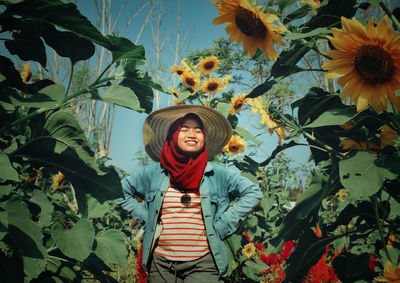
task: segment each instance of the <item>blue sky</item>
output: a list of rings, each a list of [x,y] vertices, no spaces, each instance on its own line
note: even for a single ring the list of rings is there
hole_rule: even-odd
[[[218,16],[217,10],[210,0],[181,0],[181,38],[186,34],[187,40],[183,50],[182,57],[188,51],[207,48],[213,45],[213,40],[222,37],[227,37],[225,30],[225,25],[213,25],[212,20]],[[109,156],[112,160],[111,163],[130,173],[134,172],[137,162],[133,159],[138,150],[143,147],[142,136],[142,127],[147,114],[141,113],[118,107],[115,115]],[[161,63],[168,69],[173,63],[174,54],[171,46],[175,43],[177,0],[165,0],[163,9],[165,13],[163,19],[161,40],[168,34],[171,42],[167,42],[161,57]],[[266,159],[277,145],[277,135],[266,133],[259,137],[263,143],[254,158],[258,161],[262,161]],[[252,125],[259,124],[259,115],[251,113],[248,109],[239,116],[239,126],[245,127],[254,134],[258,134],[263,131],[255,129]],[[147,59],[154,62],[154,44],[151,29],[148,25],[144,30],[138,44],[144,45]],[[145,11],[135,19],[123,35],[134,42],[145,17]],[[287,151],[288,155],[300,163],[305,162],[310,152],[304,147],[297,147]],[[78,1],[78,10],[93,21],[94,9],[91,1]],[[140,1],[128,1],[130,2],[121,17],[121,23],[137,10]],[[165,93],[160,95],[160,108],[168,106],[168,97]],[[121,5],[121,1],[113,1],[116,12]],[[164,79],[165,86],[171,77]]]

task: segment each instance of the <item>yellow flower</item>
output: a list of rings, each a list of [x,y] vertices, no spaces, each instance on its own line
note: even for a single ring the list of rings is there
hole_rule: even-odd
[[[276,61],[278,56],[274,47],[274,43],[281,45],[285,45],[280,34],[287,30],[284,26],[277,26],[272,24],[279,19],[276,15],[263,13],[260,6],[252,7],[249,2],[249,0],[220,0],[219,2],[215,1],[212,1],[217,8],[220,16],[213,20],[213,24],[217,25],[227,23],[226,31],[230,36],[229,40],[232,41],[243,42],[243,48],[245,53],[249,52],[251,57],[255,55],[257,48],[263,51],[270,60]]]
[[[394,140],[398,138],[399,137],[396,131],[393,130],[393,129],[386,125],[384,125],[383,127],[382,125],[380,136],[381,134],[380,145],[382,149],[387,146],[390,145],[394,145]]]
[[[255,255],[256,251],[256,247],[255,247],[254,243],[250,242],[251,243],[246,244],[244,248],[242,249],[242,253],[248,258],[250,258]]]
[[[388,249],[395,247],[394,246],[394,242],[395,244],[398,240],[398,238],[396,236],[392,235],[390,235],[388,239],[388,241],[386,247]]]
[[[229,141],[224,147],[222,151],[225,152],[227,152],[233,154],[237,154],[242,152],[245,150],[245,146],[246,144],[243,140],[241,136],[237,135],[233,135]]]
[[[219,61],[217,57],[213,55],[211,55],[200,60],[198,64],[197,63],[197,67],[201,73],[202,72],[205,76],[206,75],[216,70],[220,62]]]
[[[278,126],[283,125],[274,120],[264,107],[262,99],[259,97],[251,99],[251,98],[246,100],[247,103],[254,107],[250,110],[254,113],[259,113],[261,118],[261,119],[260,123],[268,126],[268,130],[271,134],[275,131],[280,138],[285,138],[286,136],[285,130],[286,132],[290,131],[290,129],[286,127],[281,126],[281,127]]]
[[[344,188],[343,188],[339,190],[340,191],[336,193],[335,196],[339,201],[343,202],[345,197],[348,197],[348,194]]]
[[[341,19],[343,30],[332,28],[331,31],[334,36],[327,36],[337,50],[328,50],[328,55],[334,59],[321,66],[329,71],[325,74],[326,78],[338,78],[338,84],[343,88],[341,96],[343,100],[350,98],[350,103],[355,103],[358,112],[367,108],[368,104],[378,111],[386,109],[388,101],[392,102],[394,106],[400,109],[400,97],[395,95],[395,90],[400,89],[400,35],[396,35],[392,27],[388,25],[388,19],[386,15],[375,27],[371,18],[365,27],[356,18],[348,19],[342,17]]]
[[[26,63],[23,65],[23,69],[21,73],[21,77],[24,84],[25,83],[29,81],[32,75],[32,74],[30,70],[30,64],[28,63]]]
[[[171,73],[175,73],[179,76],[181,76],[186,72],[187,72],[186,68],[181,66],[173,65],[171,68]]]
[[[387,261],[384,269],[384,273],[383,276],[377,277],[375,279],[376,281],[381,282],[400,282],[400,265],[398,265],[395,269],[393,266],[391,262],[389,261]]]
[[[185,100],[180,101],[176,99],[173,99],[173,103],[176,105],[180,105],[185,104]]]
[[[61,188],[63,179],[64,179],[64,175],[59,171],[53,179],[53,183],[52,186],[53,190],[55,190]]]
[[[300,0],[301,3],[305,3],[310,5],[314,9],[318,8],[321,4],[319,0]]]
[[[179,95],[178,91],[172,88],[169,88],[169,89],[174,96],[176,97],[180,96]]]
[[[231,98],[231,102],[230,107],[229,114],[233,115],[241,111],[244,104],[245,104],[246,100],[245,98],[246,94],[237,95],[239,96],[233,97]]]
[[[203,92],[211,94],[213,94],[217,93],[222,85],[222,83],[221,79],[217,78],[209,78],[202,84],[202,88]]]
[[[220,88],[220,92],[221,91],[226,88],[229,83],[230,79],[231,79],[231,75],[229,74],[227,74],[222,80],[222,84]]]
[[[183,84],[194,91],[199,87],[200,83],[200,79],[198,75],[196,73],[192,72],[186,72],[181,76],[182,82]]]

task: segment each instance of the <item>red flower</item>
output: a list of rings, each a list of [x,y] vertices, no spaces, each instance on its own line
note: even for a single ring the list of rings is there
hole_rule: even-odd
[[[143,257],[143,246],[144,245],[140,244],[140,248],[138,252],[137,259],[137,266],[136,266],[139,278],[138,281],[138,283],[146,283],[147,281],[148,276],[145,272],[142,267]]]
[[[265,247],[263,243],[257,243],[256,246],[257,250],[263,252],[265,251]]]
[[[316,237],[321,238],[322,236],[321,230],[319,228],[318,223],[316,223],[315,232]]]
[[[248,241],[251,242],[252,242],[251,238],[246,229],[245,231],[245,235]]]
[[[371,272],[374,272],[375,265],[376,266],[378,265],[373,254],[370,254],[370,260],[369,267],[368,267]]]
[[[308,274],[304,282],[321,283],[334,282],[338,282],[339,280],[334,272],[333,268],[327,264],[327,257],[329,250],[329,246],[326,246],[326,251],[322,256],[318,262],[310,269]]]

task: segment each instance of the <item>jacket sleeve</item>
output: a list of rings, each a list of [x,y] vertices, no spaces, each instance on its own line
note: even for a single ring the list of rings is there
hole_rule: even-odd
[[[117,204],[121,205],[123,209],[124,209],[134,218],[139,220],[143,224],[147,221],[148,214],[147,210],[143,203],[138,201],[135,196],[137,196],[144,199],[143,186],[144,188],[143,172],[137,172],[139,173],[124,178],[121,182],[122,187],[124,196],[125,197],[116,199]]]
[[[231,206],[222,214],[214,225],[214,227],[219,235],[223,239],[235,232],[239,224],[261,200],[263,195],[258,185],[252,182],[238,173],[233,171],[232,169],[226,168],[224,171],[223,181],[226,185],[229,193],[238,198],[237,202]]]

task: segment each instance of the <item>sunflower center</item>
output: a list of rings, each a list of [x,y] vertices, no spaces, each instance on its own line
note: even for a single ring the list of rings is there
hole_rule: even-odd
[[[195,84],[194,80],[191,78],[186,78],[186,83],[190,86],[194,86]]]
[[[216,90],[218,86],[218,84],[216,83],[209,83],[207,86],[207,90],[212,91]]]
[[[379,85],[388,81],[391,77],[393,73],[395,68],[391,56],[386,52],[377,46],[365,45],[360,47],[354,59],[355,68],[358,73],[365,82],[372,85]]]
[[[248,36],[263,37],[264,37],[267,32],[267,29],[264,24],[258,16],[251,11],[242,7],[238,7],[237,13],[235,18],[235,22],[239,30]]]
[[[234,145],[230,146],[230,151],[232,152],[236,152],[238,150],[238,146]]]
[[[204,69],[209,70],[213,69],[214,65],[214,62],[208,62],[204,64]]]
[[[234,106],[234,110],[235,108],[236,110],[241,108],[243,106],[243,102],[241,101],[237,102],[236,102]]]
[[[182,70],[177,70],[176,72],[178,76],[179,74],[179,76],[183,74],[183,71]]]

